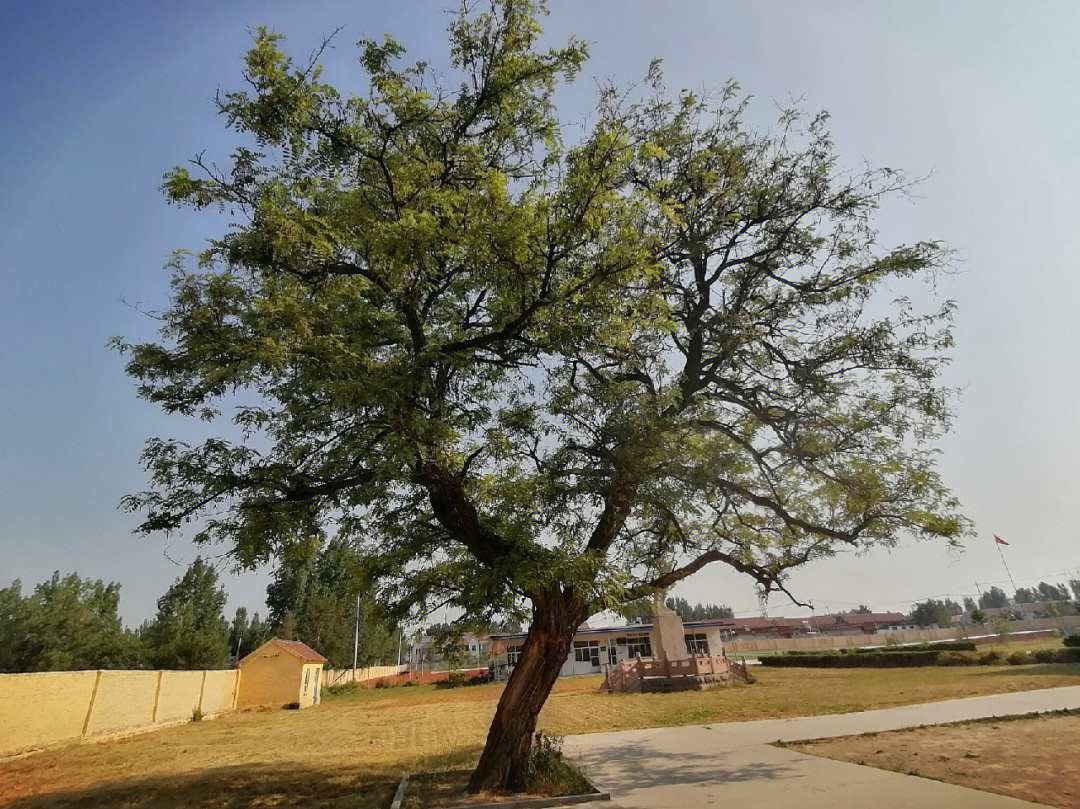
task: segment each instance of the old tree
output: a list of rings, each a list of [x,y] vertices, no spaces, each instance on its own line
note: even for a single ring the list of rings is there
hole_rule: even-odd
[[[517,612],[529,618],[528,640],[501,698],[471,788],[520,786],[534,725],[583,618],[670,585],[715,562],[743,572],[768,589],[784,586],[785,571],[843,549],[893,543],[902,534],[956,541],[968,528],[935,470],[932,442],[948,427],[948,393],[937,380],[950,339],[949,306],[921,313],[898,293],[943,268],[943,251],[932,241],[883,250],[871,223],[881,198],[907,188],[891,170],[845,172],[836,161],[823,118],[787,113],[766,133],[747,125],[734,87],[710,97],[665,93],[655,65],[636,97],[604,88],[586,125],[561,125],[553,101],[556,88],[581,70],[587,47],[540,48],[539,7],[506,0],[481,13],[468,10],[449,26],[452,73],[443,78],[424,64],[406,65],[394,40],[360,42],[361,93],[347,96],[325,82],[315,62],[288,59],[276,35],[260,31],[246,59],[244,89],[219,96],[220,113],[245,142],[223,167],[200,158],[168,175],[163,188],[172,202],[232,212],[225,229],[192,264],[174,262],[173,293],[157,343],[123,345],[141,396],[171,412],[236,423],[200,445],[154,438],[144,453],[153,486],[127,502],[144,513],[143,531],[172,531],[193,520],[201,541],[226,543],[239,564],[253,564],[335,539],[359,549],[387,602],[413,612],[448,601],[476,620]]]

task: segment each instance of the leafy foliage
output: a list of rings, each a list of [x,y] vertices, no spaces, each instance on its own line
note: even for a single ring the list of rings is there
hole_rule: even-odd
[[[706,603],[696,603],[692,605],[683,597],[668,597],[665,602],[667,606],[679,615],[683,621],[696,621],[722,619],[734,617],[731,608],[726,606]],[[651,620],[653,613],[653,602],[651,598],[644,598],[622,605],[619,610],[620,614],[630,620]]]
[[[322,554],[289,554],[282,560],[268,589],[269,622],[272,633],[284,638],[301,640],[327,657],[330,667],[341,668],[352,667],[357,614],[357,596],[360,596],[358,664],[362,666],[395,659],[397,647],[396,629],[383,608],[374,602],[361,557],[342,542],[330,543]]]
[[[951,616],[963,614],[963,608],[956,602],[948,598],[943,600],[928,599],[915,605],[911,613],[911,620],[916,624],[923,627],[936,625],[945,628],[949,627]]]
[[[239,660],[245,657],[272,637],[269,625],[263,622],[256,611],[249,623],[247,608],[242,606],[237,608],[234,618],[229,630],[229,650],[234,659]]]
[[[220,587],[217,571],[201,557],[197,558],[157,602],[158,611],[154,620],[143,629],[141,634],[147,659],[153,668],[170,669],[210,669],[227,667],[230,658],[229,627],[222,612],[227,598],[224,589]]]
[[[144,456],[155,487],[126,501],[146,514],[143,531],[172,530],[201,515],[200,541],[225,540],[239,561],[251,564],[324,539],[327,525],[377,563],[389,588],[405,605],[449,597],[478,617],[555,588],[571,588],[585,612],[632,599],[721,561],[775,588],[788,568],[834,553],[835,547],[891,544],[904,532],[955,540],[967,527],[935,472],[930,442],[947,427],[946,393],[934,385],[950,339],[950,307],[919,315],[907,300],[879,301],[892,284],[931,276],[945,262],[936,242],[878,250],[871,221],[881,199],[908,186],[892,169],[851,174],[838,166],[824,117],[786,111],[775,134],[750,130],[734,85],[715,98],[686,93],[666,99],[656,69],[649,76],[656,93],[632,104],[610,89],[602,93],[591,129],[568,146],[550,100],[559,79],[573,79],[586,55],[584,44],[538,51],[535,8],[510,1],[451,24],[451,54],[465,81],[452,91],[420,64],[399,68],[402,47],[390,39],[360,45],[367,95],[346,96],[324,82],[316,65],[296,65],[280,49],[280,36],[260,30],[247,57],[247,90],[227,93],[218,102],[227,123],[254,144],[236,149],[228,170],[178,168],[166,177],[165,192],[178,205],[228,207],[240,218],[189,267],[178,262],[160,344],[122,345],[142,396],[167,410],[217,421],[225,393],[240,388],[256,392],[259,404],[238,409],[232,419],[263,442],[151,440]],[[672,557],[682,563],[661,575],[656,561]]]
[[[1032,604],[1038,602],[1039,598],[1037,594],[1033,589],[1027,588],[1018,588],[1015,592],[1014,597],[1014,601],[1019,604]]]
[[[936,472],[934,442],[949,426],[949,393],[937,381],[951,343],[951,303],[923,313],[906,296],[948,265],[945,249],[933,240],[889,248],[879,246],[873,220],[881,201],[911,187],[892,169],[850,171],[837,160],[825,117],[785,109],[773,131],[757,131],[744,121],[746,102],[733,83],[715,94],[666,93],[657,63],[637,94],[602,87],[593,116],[579,132],[564,127],[552,102],[557,86],[576,77],[588,53],[582,42],[541,49],[540,6],[526,0],[498,0],[485,12],[467,8],[449,26],[452,80],[421,62],[408,65],[394,39],[360,42],[360,93],[349,94],[325,82],[317,63],[295,64],[282,49],[280,36],[260,29],[246,58],[246,88],[221,94],[218,108],[241,142],[222,169],[199,159],[166,175],[163,191],[177,205],[231,212],[227,226],[192,263],[178,255],[159,342],[120,345],[142,397],[169,412],[200,417],[221,428],[200,445],[152,438],[143,453],[152,488],[125,500],[149,534],[195,524],[197,541],[223,542],[242,565],[320,550],[331,538],[359,552],[400,616],[452,603],[477,623],[521,614],[528,603],[547,640],[527,642],[504,699],[532,702],[501,709],[471,787],[520,783],[532,729],[574,627],[589,615],[664,589],[717,561],[754,578],[765,592],[783,587],[788,570],[842,550],[894,545],[904,535],[957,542],[970,527]],[[517,686],[521,677],[539,677],[534,689]]]
[[[981,594],[979,600],[979,607],[983,609],[991,609],[1008,607],[1009,601],[1008,596],[998,587],[994,586]]]
[[[139,665],[140,655],[138,638],[124,629],[118,615],[120,584],[81,579],[76,573],[62,577],[56,571],[49,580],[37,586],[28,597],[21,596],[21,583],[17,580],[9,587],[0,589],[0,672],[59,671],[104,668],[133,668]]]

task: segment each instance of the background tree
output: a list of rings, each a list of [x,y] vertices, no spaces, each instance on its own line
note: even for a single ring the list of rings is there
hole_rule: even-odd
[[[268,588],[269,623],[273,632],[284,638],[301,640],[325,656],[334,668],[345,668],[353,666],[358,594],[360,599],[358,662],[361,666],[396,660],[397,646],[396,628],[382,607],[373,600],[370,581],[361,557],[344,542],[332,542],[320,553],[304,551],[287,554],[275,572],[275,578]]]
[[[679,615],[683,621],[692,621],[715,620],[734,617],[732,609],[726,606],[708,603],[696,603],[691,605],[684,597],[667,597],[665,602],[667,606]],[[651,622],[654,612],[653,601],[651,597],[646,597],[621,605],[618,611],[620,615],[632,621],[639,621],[645,623]]]
[[[1003,608],[1008,606],[1009,600],[1005,592],[998,587],[994,586],[981,594],[979,600],[979,608],[986,609]]]
[[[1013,601],[1018,604],[1028,604],[1035,603],[1039,600],[1038,596],[1034,590],[1029,588],[1018,588],[1015,592]]]
[[[1011,632],[1011,628],[1009,619],[1004,617],[998,617],[993,621],[994,628],[1000,642],[1004,644],[1008,642]]]
[[[234,618],[229,630],[229,650],[234,659],[239,660],[246,656],[263,644],[271,637],[270,626],[263,622],[257,611],[249,622],[247,608],[242,606],[237,608]]]
[[[1039,600],[1045,602],[1068,601],[1070,600],[1069,592],[1067,587],[1054,585],[1043,581],[1038,584],[1036,588]]]
[[[218,420],[238,388],[257,403],[228,412],[252,440],[149,441],[144,455],[153,488],[125,502],[145,513],[143,531],[172,531],[200,517],[196,540],[226,542],[238,563],[257,564],[300,546],[322,547],[329,531],[364,554],[400,615],[450,603],[478,622],[527,607],[532,620],[520,657],[502,695],[470,789],[521,787],[537,717],[567,655],[575,628],[591,614],[663,590],[715,562],[749,575],[767,592],[783,588],[787,570],[845,549],[894,544],[902,537],[958,539],[968,529],[934,467],[933,443],[948,427],[948,394],[937,382],[950,340],[951,305],[923,313],[895,292],[916,288],[946,264],[941,246],[931,241],[886,249],[878,246],[872,219],[881,199],[910,187],[894,170],[850,171],[837,163],[825,118],[786,110],[772,133],[749,128],[734,85],[713,96],[665,92],[655,64],[638,99],[605,87],[588,126],[567,144],[552,102],[557,85],[576,76],[587,55],[583,42],[541,50],[537,6],[524,0],[501,0],[485,13],[465,12],[450,25],[451,78],[400,61],[404,49],[391,39],[361,43],[362,94],[348,96],[325,82],[316,65],[292,63],[276,36],[260,30],[246,60],[246,89],[221,95],[219,110],[245,141],[222,170],[200,160],[167,176],[164,191],[176,203],[233,212],[224,232],[190,266],[178,258],[160,343],[124,345],[141,396],[171,412]]]
[[[962,614],[962,608],[955,602],[948,599],[942,600],[929,599],[915,605],[910,616],[913,623],[925,627],[936,625],[943,628],[949,628],[951,621],[951,615]]]
[[[1070,579],[1068,583],[1069,587],[1072,591],[1073,596],[1075,600],[1080,601],[1080,579]]]
[[[124,629],[118,614],[120,584],[84,579],[73,573],[61,578],[58,571],[49,580],[38,585],[32,594],[23,598],[19,580],[0,591],[0,672],[53,671],[95,669],[136,668],[140,663],[138,642],[134,635]]]
[[[975,611],[978,607],[974,599],[966,595],[963,602],[963,608],[965,613],[971,613]]]
[[[213,669],[226,667],[230,659],[229,628],[222,611],[228,596],[220,585],[217,570],[200,557],[198,557],[157,602],[158,611],[153,621],[143,629],[141,636],[147,659],[155,669]]]
[[[983,610],[976,608],[970,612],[970,618],[972,622],[981,626],[985,624],[988,620],[988,616]]]
[[[864,604],[860,604],[859,606],[851,610],[847,611],[847,614],[872,614],[872,610],[869,606]]]

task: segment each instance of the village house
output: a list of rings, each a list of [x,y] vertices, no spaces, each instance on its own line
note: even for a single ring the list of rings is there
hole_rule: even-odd
[[[815,631],[823,634],[840,635],[874,634],[880,632],[901,631],[919,628],[900,613],[891,612],[889,613],[851,613],[817,616],[806,619],[806,623]]]
[[[456,661],[451,661],[465,668],[480,667],[487,664],[491,653],[491,637],[466,631],[454,644]],[[410,645],[406,661],[410,670],[418,671],[422,668],[429,668],[434,664],[440,667],[446,660],[447,655],[432,635],[424,634],[414,640]]]
[[[653,658],[658,643],[656,629],[652,623],[593,628],[586,622],[575,633],[570,653],[560,672],[560,676],[571,676],[597,674],[626,660]],[[698,656],[721,656],[723,648],[723,631],[730,630],[730,622],[727,618],[684,623],[684,638],[688,654]],[[525,633],[491,634],[491,667],[495,679],[504,679],[517,662],[526,637]]]

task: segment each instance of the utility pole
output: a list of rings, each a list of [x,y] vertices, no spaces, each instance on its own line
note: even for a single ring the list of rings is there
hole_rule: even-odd
[[[354,652],[353,671],[355,672],[357,668],[358,658],[359,617],[360,615],[360,595],[358,592],[357,596],[354,635]]]

